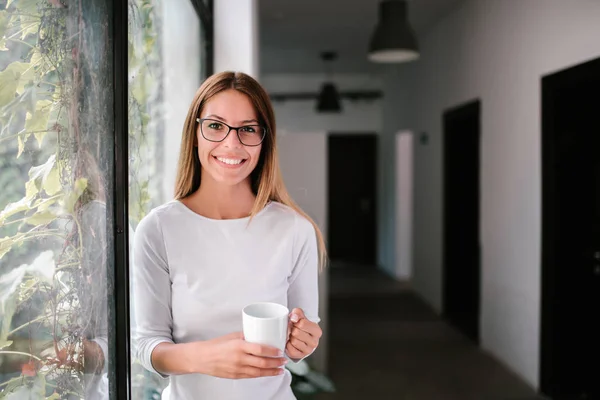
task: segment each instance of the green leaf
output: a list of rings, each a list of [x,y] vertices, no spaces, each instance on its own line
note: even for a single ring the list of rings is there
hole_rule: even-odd
[[[56,215],[53,212],[49,211],[42,211],[36,213],[25,221],[29,224],[32,225],[45,225],[51,222],[56,219]]]
[[[21,62],[13,62],[5,69],[9,69],[13,71],[18,81],[16,91],[21,94],[24,90],[24,86],[35,78],[35,72],[33,67],[29,63]]]
[[[11,237],[7,236],[1,239],[0,240],[0,259],[7,253],[9,252],[12,247],[14,243],[14,239]]]
[[[41,100],[36,103],[35,110],[33,114],[27,113],[25,128],[27,131],[36,133],[36,139],[38,133],[36,132],[46,133],[50,114],[51,110],[51,106],[52,102],[48,100]],[[40,139],[37,140],[41,147]]]
[[[60,178],[58,168],[56,164],[56,155],[53,153],[43,165],[32,167],[29,172],[30,179],[26,184],[26,196],[32,198],[43,188],[48,195],[53,195],[60,191]]]
[[[0,107],[3,107],[11,102],[15,97],[16,90],[19,82],[19,79],[13,71],[8,68],[1,72],[0,73]]]
[[[39,189],[34,180],[31,180],[26,183],[26,197],[30,199],[33,198],[38,194],[40,189]]]
[[[45,178],[44,177],[43,187],[47,194],[51,196],[57,194],[61,189],[60,180],[60,176],[57,163],[56,163]]]
[[[8,340],[0,340],[0,350],[5,348],[11,346],[13,342]]]
[[[27,119],[30,119],[32,114],[36,112],[38,106],[37,95],[37,88],[33,87],[28,87],[18,98],[18,104],[21,108],[26,110],[27,114]]]
[[[28,36],[26,35],[32,34],[37,35],[39,31],[40,23],[40,17],[36,15],[21,15],[20,18],[21,23],[21,27],[24,27],[21,37],[21,40],[23,40]]]
[[[18,201],[19,202],[14,202],[7,205],[1,213],[0,211],[0,225],[4,223],[8,218],[18,213],[23,211],[27,211],[31,209],[31,200],[27,197],[25,197]]]
[[[34,72],[29,63],[18,62],[14,62],[6,67],[4,71],[0,72],[0,108],[8,104],[15,99],[15,94],[24,92],[25,84],[34,79]]]
[[[47,399],[45,400],[59,400],[60,398],[59,394],[55,392],[50,396],[45,398]]]
[[[38,213],[39,212],[48,210],[49,207],[56,203],[56,199],[54,198],[49,198],[45,199],[40,199],[34,204],[32,208],[37,208]]]

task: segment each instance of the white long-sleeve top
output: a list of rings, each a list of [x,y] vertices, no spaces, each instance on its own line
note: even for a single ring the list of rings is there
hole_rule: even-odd
[[[179,343],[209,340],[229,333],[242,331],[242,310],[247,304],[255,302],[276,302],[292,309],[298,307],[303,309],[307,318],[318,323],[318,258],[316,234],[311,223],[289,207],[272,201],[253,218],[217,220],[204,217],[194,212],[178,201],[172,201],[151,211],[140,223],[135,233],[133,250],[134,296],[136,327],[137,357],[145,368],[158,374],[151,364],[151,352],[160,342]],[[281,376],[234,380],[196,374],[170,376],[168,391],[171,400],[214,399],[285,400],[294,398],[290,386],[292,375],[287,371]]]

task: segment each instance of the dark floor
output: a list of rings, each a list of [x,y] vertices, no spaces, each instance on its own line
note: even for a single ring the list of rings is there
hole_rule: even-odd
[[[317,395],[318,400],[342,399],[347,400],[363,399],[378,400],[527,400],[542,399],[520,379],[445,323],[422,301],[410,291],[408,285],[393,281],[374,269],[332,268],[330,283],[331,291],[329,329],[329,374],[337,388],[337,393]]]

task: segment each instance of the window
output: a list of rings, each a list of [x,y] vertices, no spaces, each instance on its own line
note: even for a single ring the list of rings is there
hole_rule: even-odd
[[[155,399],[164,384],[147,375],[132,356],[131,370],[117,361],[126,359],[119,350],[129,340],[122,326],[132,308],[127,308],[126,271],[126,237],[131,238],[139,220],[152,208],[172,198],[176,159],[183,120],[189,104],[204,74],[211,70],[205,51],[210,32],[204,18],[209,7],[200,0],[128,0],[127,4],[116,0],[0,0],[0,232],[0,397],[9,399],[46,398],[116,399],[121,390],[131,390],[133,399]],[[127,117],[128,148],[123,148],[121,121]],[[122,69],[119,48],[128,50],[128,70]],[[121,211],[128,210],[128,221],[120,221]],[[127,101],[120,97],[127,81]],[[122,223],[129,224],[129,235],[123,233]],[[127,163],[121,163],[123,154],[128,154]]]
[[[95,0],[82,2],[22,0],[7,0],[0,8],[0,162],[1,169],[0,216],[0,389],[7,398],[107,398],[109,389],[109,334],[108,281],[113,251],[109,233],[114,230],[109,206],[112,202],[114,117],[112,48],[109,43],[112,10],[105,1]]]

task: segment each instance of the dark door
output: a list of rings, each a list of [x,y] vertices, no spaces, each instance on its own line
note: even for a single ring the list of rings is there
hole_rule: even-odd
[[[556,400],[567,399],[600,399],[600,330],[598,320],[600,316],[600,59],[593,61],[544,77],[542,81],[542,263],[541,390]]]
[[[328,137],[328,246],[329,256],[332,262],[348,264],[358,264],[372,266],[376,265],[376,160],[377,138],[376,134],[355,134],[345,135],[335,134]]]
[[[480,102],[476,101],[445,112],[443,118],[444,140],[444,187],[443,298],[443,313],[447,320],[473,341],[478,342],[479,338],[480,282],[479,188],[480,166]]]

